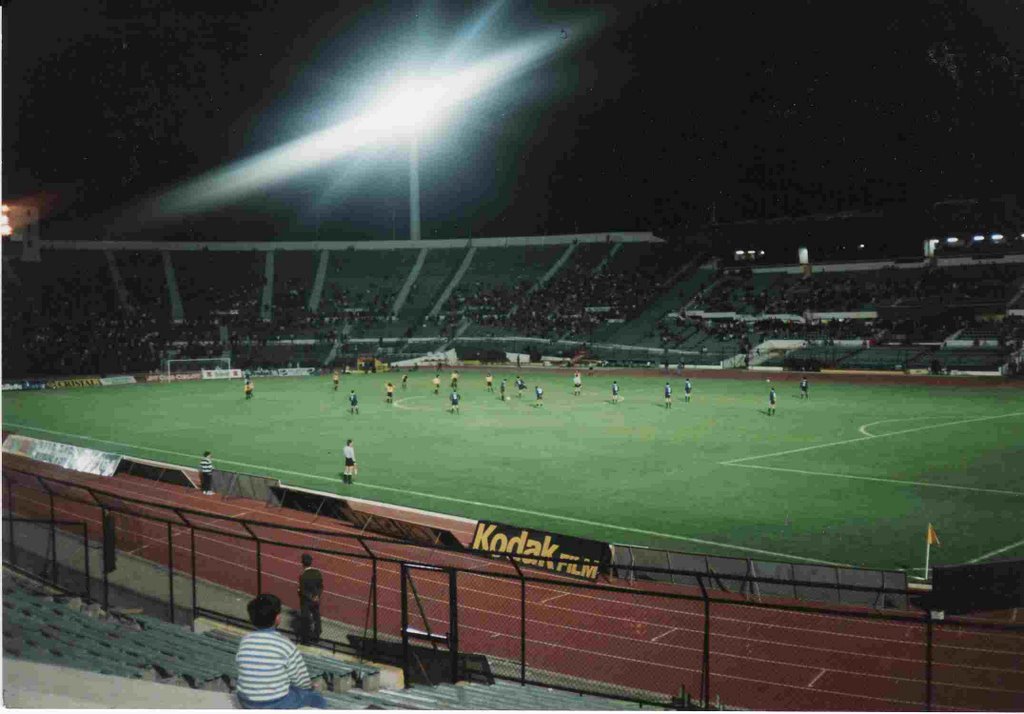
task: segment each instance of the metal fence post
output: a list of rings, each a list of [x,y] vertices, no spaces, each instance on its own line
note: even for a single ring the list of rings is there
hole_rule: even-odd
[[[174,586],[173,546],[173,540],[172,525],[168,521],[167,526],[168,548],[168,567],[169,589],[169,618],[171,623],[175,624],[175,609]]]
[[[458,597],[457,580],[458,570],[453,568],[449,570],[449,606],[450,610],[449,621],[450,638],[449,645],[451,661],[452,677],[452,684],[459,682],[459,673],[458,669],[459,659],[458,628]]]
[[[702,660],[701,685],[701,695],[702,707],[706,710],[710,708],[710,603],[709,596],[706,589],[703,577],[698,576],[698,580],[703,598],[704,604],[704,638]]]
[[[409,650],[407,591],[407,574],[406,565],[403,561],[400,565],[400,598],[402,649],[402,658],[403,680],[404,687],[407,688],[411,686],[410,681]]]
[[[86,599],[91,601],[91,583],[90,560],[90,554],[88,530],[88,524],[83,521],[84,560],[84,564],[86,587],[85,596],[86,594]]]
[[[257,537],[256,542],[256,554],[257,576],[257,594],[262,594],[262,567],[261,546],[261,542]]]
[[[52,581],[55,585],[59,583],[57,556],[57,547],[54,498],[52,492],[48,492],[50,507],[50,530],[51,552],[51,567]]]
[[[190,555],[191,559],[192,589],[192,627],[194,631],[197,607],[197,584],[196,561],[196,550],[195,529],[194,526],[190,528]]]
[[[14,520],[15,514],[12,488],[10,478],[4,480],[7,493],[6,501],[8,520],[8,530],[9,534],[8,541],[10,545],[10,558],[12,565],[17,565],[17,552],[14,533]]]
[[[104,557],[102,566],[103,574],[103,609],[109,611],[109,576],[105,557]],[[103,523],[106,524],[107,518],[107,509],[101,505],[101,518]],[[106,551],[106,538],[104,537],[104,554]],[[106,535],[106,529],[104,529],[104,536]]]
[[[373,653],[375,657],[378,649],[378,565],[376,555],[372,556],[372,580],[371,584],[372,592],[372,606],[373,628]]]
[[[931,611],[927,612],[926,633],[926,702],[925,711],[933,711],[933,706],[932,664],[933,656],[933,623]]]
[[[510,554],[509,561],[515,569],[520,580],[520,673],[520,683],[525,686],[526,680],[526,582],[524,574],[515,559]]]

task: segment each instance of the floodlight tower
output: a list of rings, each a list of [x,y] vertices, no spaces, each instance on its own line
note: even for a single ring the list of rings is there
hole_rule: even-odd
[[[410,192],[410,240],[417,241],[421,239],[420,224],[420,213],[418,140],[415,128],[410,134],[410,172],[409,176]]]

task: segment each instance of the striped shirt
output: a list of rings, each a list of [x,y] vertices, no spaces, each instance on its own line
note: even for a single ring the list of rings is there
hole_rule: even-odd
[[[273,629],[269,628],[255,631],[242,637],[235,660],[238,672],[237,691],[247,699],[262,702],[271,701],[287,696],[290,684],[301,689],[311,689],[312,685],[306,666],[294,644]]]
[[[200,461],[199,468],[200,472],[205,473],[212,473],[213,469],[213,463],[211,459],[207,457],[203,457]]]

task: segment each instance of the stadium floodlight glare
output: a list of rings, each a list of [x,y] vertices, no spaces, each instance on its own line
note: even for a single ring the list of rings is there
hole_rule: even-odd
[[[165,215],[184,215],[199,212],[234,200],[368,146],[394,140],[416,140],[417,135],[436,125],[456,107],[524,73],[552,55],[564,45],[558,32],[546,32],[535,35],[463,68],[446,71],[442,76],[425,71],[419,76],[407,76],[396,83],[387,84],[379,95],[379,100],[349,119],[329,128],[290,142],[197,178],[156,198],[153,203],[153,212]]]
[[[955,237],[947,237],[946,239],[946,243],[949,244],[955,244],[958,242],[958,238],[954,236]]]
[[[982,241],[984,240],[984,236],[979,234],[980,235],[977,235],[973,236],[973,241],[978,242]]]
[[[990,236],[990,237],[992,241],[997,242],[1003,240],[1004,235],[996,233],[995,233]]]

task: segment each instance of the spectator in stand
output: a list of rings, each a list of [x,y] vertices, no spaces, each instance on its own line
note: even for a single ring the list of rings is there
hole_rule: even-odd
[[[314,644],[319,640],[321,632],[320,601],[323,590],[323,577],[321,571],[312,567],[313,559],[309,553],[301,555],[301,562],[304,568],[299,578],[298,591],[300,605],[299,644]]]
[[[272,594],[261,594],[249,602],[247,607],[251,623],[258,629],[242,638],[236,657],[238,701],[244,709],[297,709],[305,707],[328,708],[327,702],[311,682],[306,666],[295,645],[275,630],[281,619],[281,600]]]

